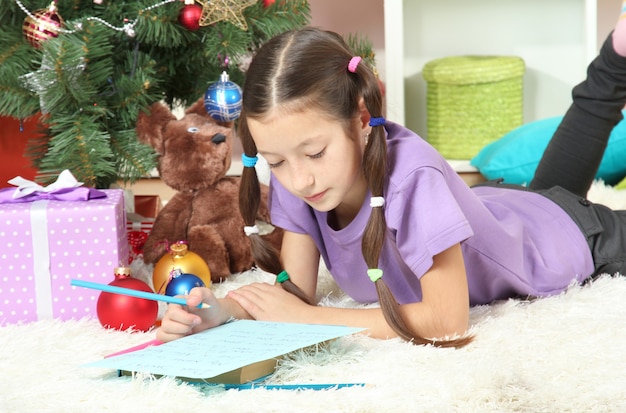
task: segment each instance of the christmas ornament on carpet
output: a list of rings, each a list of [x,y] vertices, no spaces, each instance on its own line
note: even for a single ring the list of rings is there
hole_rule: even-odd
[[[53,1],[47,9],[42,9],[34,11],[32,15],[28,15],[23,21],[22,30],[23,34],[29,43],[34,47],[39,48],[41,43],[42,42],[58,36],[59,32],[63,25],[63,20],[57,12],[56,1]]]
[[[240,86],[230,80],[226,70],[221,75],[219,80],[211,84],[208,88],[205,94],[204,101],[205,108],[208,114],[214,119],[224,122],[230,122],[239,118],[242,107],[242,90]]]
[[[202,15],[200,19],[200,26],[208,26],[221,21],[226,21],[245,31],[248,29],[247,21],[243,15],[243,10],[255,4],[257,0],[204,0],[199,1],[203,6]]]
[[[189,250],[187,245],[180,241],[169,246],[168,253],[163,255],[155,265],[153,271],[153,283],[155,291],[160,294],[164,294],[167,288],[168,283],[178,274],[194,274],[207,286],[211,286],[211,274],[207,263],[197,254]]]
[[[188,295],[191,290],[196,287],[205,287],[204,282],[200,278],[193,274],[187,273],[181,273],[180,270],[176,270],[174,275],[169,281],[165,290],[165,295],[171,296],[184,295]]]
[[[97,303],[97,316],[103,327],[121,330],[132,328],[139,331],[147,331],[155,324],[158,314],[158,302],[151,300],[106,292],[102,292],[99,297]],[[109,285],[141,291],[148,292],[153,292],[151,288],[144,282],[130,277],[130,268],[126,267],[117,267],[114,272],[115,279]]]
[[[179,22],[182,26],[191,31],[199,30],[200,26],[200,20],[203,10],[201,6],[195,4],[195,0],[185,0],[185,4],[181,10],[179,16]]]

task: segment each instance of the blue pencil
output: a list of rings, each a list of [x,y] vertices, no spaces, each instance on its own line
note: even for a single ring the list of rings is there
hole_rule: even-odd
[[[160,301],[182,305],[187,305],[186,300],[182,298],[173,297],[169,296],[131,289],[105,284],[97,283],[76,279],[71,279],[71,285],[81,287],[89,288],[111,293],[124,295],[151,300]],[[201,302],[197,307],[202,309],[211,308],[211,306]]]
[[[277,390],[319,390],[336,389],[350,387],[365,387],[366,383],[335,383],[313,384],[274,384],[276,385],[257,383],[246,383],[242,384],[225,384],[224,387],[227,390],[231,389],[246,390],[258,389]]]

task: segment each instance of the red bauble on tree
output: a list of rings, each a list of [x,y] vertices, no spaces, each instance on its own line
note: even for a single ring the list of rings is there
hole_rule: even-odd
[[[158,314],[158,305],[157,301],[106,292],[102,292],[99,297],[97,303],[97,314],[100,322],[104,327],[125,330],[131,328],[141,331],[147,331],[155,324]],[[147,292],[153,292],[151,288],[145,282],[130,277],[130,268],[125,267],[115,268],[115,279],[109,285],[132,289]]]
[[[35,11],[24,19],[22,27],[22,33],[31,45],[38,48],[43,41],[57,37],[63,24],[63,20],[57,11],[55,2],[52,2],[48,8]]]
[[[270,6],[275,3],[275,0],[263,0],[263,6],[266,8]]]
[[[185,0],[185,5],[181,10],[179,16],[179,22],[182,26],[191,31],[199,30],[200,26],[200,20],[202,13],[202,7],[196,4],[194,0]]]

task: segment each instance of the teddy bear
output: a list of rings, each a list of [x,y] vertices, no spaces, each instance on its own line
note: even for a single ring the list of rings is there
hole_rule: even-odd
[[[244,231],[244,222],[238,208],[240,176],[225,176],[231,164],[232,144],[234,137],[234,128],[232,123],[219,122],[210,117],[205,109],[203,99],[199,99],[185,111],[184,116],[177,118],[166,104],[159,102],[150,105],[148,113],[141,112],[138,116],[136,130],[139,141],[154,148],[158,156],[157,170],[163,182],[177,191],[158,214],[143,249],[143,259],[146,264],[155,264],[168,250],[168,245],[180,241],[186,241],[189,251],[195,252],[208,264],[213,282],[223,280],[231,274],[245,271],[254,266],[249,240]],[[270,218],[267,203],[268,187],[261,184],[261,200],[257,221],[269,224]],[[283,232],[278,228],[261,224],[261,228],[270,228],[269,234],[265,235],[275,248],[279,248]]]

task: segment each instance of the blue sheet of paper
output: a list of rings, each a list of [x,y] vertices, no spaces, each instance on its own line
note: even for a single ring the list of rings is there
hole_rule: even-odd
[[[186,377],[194,379],[211,378],[253,363],[280,356],[298,349],[357,332],[364,329],[340,326],[281,323],[244,320],[229,323],[161,345],[104,359],[83,365],[87,367],[97,367],[170,376]]]

